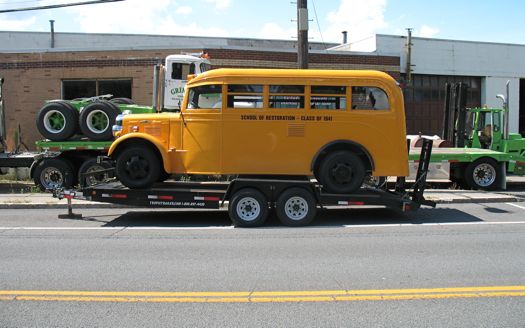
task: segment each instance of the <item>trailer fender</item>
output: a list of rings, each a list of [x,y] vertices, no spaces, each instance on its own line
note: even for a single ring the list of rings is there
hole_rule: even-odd
[[[108,151],[108,156],[113,157],[113,155],[117,153],[121,147],[130,143],[139,141],[145,142],[152,145],[162,158],[163,165],[165,172],[172,172],[172,165],[166,147],[155,138],[148,134],[142,133],[129,133],[115,140],[111,145]]]

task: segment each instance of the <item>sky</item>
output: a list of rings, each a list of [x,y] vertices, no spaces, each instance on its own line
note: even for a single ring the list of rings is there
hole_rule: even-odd
[[[0,31],[49,31],[49,19],[55,20],[55,32],[149,34],[277,39],[292,40],[296,38],[296,4],[288,0],[126,0],[121,2],[13,13],[0,13]],[[413,28],[413,36],[446,39],[480,41],[525,44],[525,25],[522,17],[525,12],[525,1],[511,0],[487,0],[483,1],[463,0],[420,1],[414,0],[308,0],[309,21],[309,36],[311,42],[341,43],[343,30],[348,31],[348,40],[354,42],[368,39],[377,34],[406,35],[406,28]],[[0,0],[0,10],[55,4],[81,2],[86,0]]]

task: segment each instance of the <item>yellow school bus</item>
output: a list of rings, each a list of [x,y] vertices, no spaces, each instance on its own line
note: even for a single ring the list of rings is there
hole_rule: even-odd
[[[315,176],[327,191],[333,193],[350,193],[361,187],[365,175],[382,176],[408,176],[408,155],[407,151],[404,106],[402,92],[394,79],[384,72],[361,70],[238,69],[216,69],[200,74],[188,82],[180,112],[174,113],[125,115],[109,154],[116,160],[116,175],[123,184],[132,188],[146,188],[170,174],[215,174],[281,176]]]

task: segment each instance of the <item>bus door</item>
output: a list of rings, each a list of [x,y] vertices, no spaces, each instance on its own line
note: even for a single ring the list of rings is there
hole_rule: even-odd
[[[188,102],[186,108],[182,113],[183,122],[182,123],[182,148],[185,152],[183,163],[187,171],[198,173],[213,173],[221,170],[220,160],[221,156],[220,149],[222,145],[222,84],[209,84],[191,88],[188,92]]]

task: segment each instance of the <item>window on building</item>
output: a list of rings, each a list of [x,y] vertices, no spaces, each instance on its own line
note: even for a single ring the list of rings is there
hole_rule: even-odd
[[[263,108],[263,85],[228,85],[228,108]]]
[[[389,103],[388,98],[386,94],[382,89],[375,87],[367,87],[354,86],[352,89],[352,109],[373,110],[389,110]]]
[[[304,108],[304,86],[300,85],[271,85],[269,92],[270,92],[269,105],[270,108]]]
[[[342,86],[311,86],[311,92],[310,105],[311,109],[346,110],[346,87]]]
[[[62,99],[70,100],[80,98],[92,97],[102,95],[110,94],[114,97],[119,97],[132,98],[132,79],[110,79],[106,80],[62,80]]]

